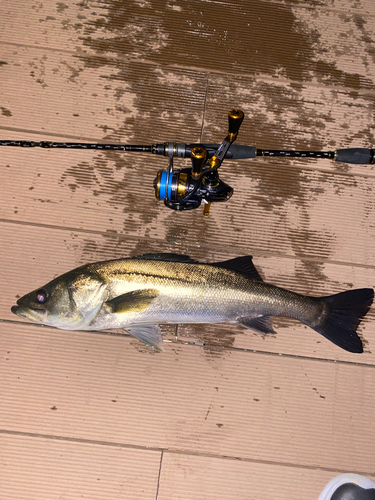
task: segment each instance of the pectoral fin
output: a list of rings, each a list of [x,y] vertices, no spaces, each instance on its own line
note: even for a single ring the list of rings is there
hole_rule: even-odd
[[[158,296],[159,292],[157,289],[141,289],[123,294],[110,300],[105,303],[110,308],[112,313],[138,312],[143,310],[147,308],[153,300]]]
[[[163,344],[163,341],[160,328],[156,325],[137,325],[133,326],[124,328],[127,332],[143,342],[159,351],[164,351],[162,344]]]
[[[240,325],[244,327],[252,330],[258,333],[265,334],[276,334],[272,327],[272,320],[270,316],[260,316],[258,317],[246,317],[238,318],[236,322]]]

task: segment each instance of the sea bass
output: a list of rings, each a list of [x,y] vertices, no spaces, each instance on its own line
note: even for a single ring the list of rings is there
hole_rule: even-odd
[[[281,316],[297,319],[345,350],[355,353],[363,352],[362,342],[355,331],[373,302],[374,291],[370,288],[352,290],[325,297],[312,297],[302,295],[265,283],[256,269],[250,255],[212,264],[202,264],[184,255],[170,254],[146,254],[135,257],[87,264],[66,273],[19,299],[11,309],[14,314],[46,325],[68,330],[98,330],[123,328],[129,333],[158,350],[162,350],[162,336],[158,324],[207,323],[232,322],[262,334],[277,333],[272,329],[271,316]]]

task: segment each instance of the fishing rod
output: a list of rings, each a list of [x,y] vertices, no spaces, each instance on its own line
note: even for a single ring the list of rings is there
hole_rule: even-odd
[[[61,148],[112,151],[122,151],[148,153],[169,157],[168,169],[159,170],[153,184],[156,198],[164,201],[165,206],[178,211],[189,210],[197,208],[204,202],[204,215],[209,215],[210,203],[227,201],[233,195],[233,188],[219,179],[218,170],[224,159],[251,159],[257,157],[318,158],[330,159],[339,162],[355,164],[375,164],[374,150],[366,148],[353,148],[319,152],[315,151],[280,150],[260,149],[253,146],[232,144],[237,138],[238,132],[244,118],[244,111],[232,109],[228,114],[229,123],[227,137],[219,144],[192,144],[169,142],[145,145],[105,144],[92,143],[36,141],[14,141],[0,140],[0,146],[29,147],[37,147],[53,149]],[[173,169],[173,157],[191,159],[191,168]]]

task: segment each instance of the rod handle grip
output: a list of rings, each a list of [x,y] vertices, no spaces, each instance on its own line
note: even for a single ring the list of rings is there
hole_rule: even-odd
[[[348,163],[353,164],[375,164],[374,154],[374,150],[366,148],[349,148],[347,149],[340,149],[336,151],[335,161]]]

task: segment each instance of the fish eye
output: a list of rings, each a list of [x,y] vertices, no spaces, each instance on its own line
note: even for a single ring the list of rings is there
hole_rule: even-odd
[[[36,301],[41,304],[46,303],[48,299],[48,295],[46,291],[43,289],[39,289],[35,294]]]

